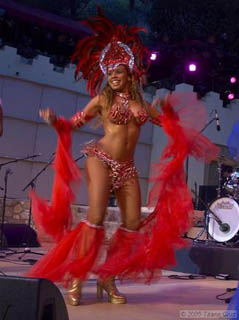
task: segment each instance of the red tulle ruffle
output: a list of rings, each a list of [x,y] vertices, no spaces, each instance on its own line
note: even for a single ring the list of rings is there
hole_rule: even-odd
[[[52,192],[52,198],[50,204],[45,200],[38,197],[34,190],[29,194],[32,201],[33,215],[37,227],[39,240],[46,234],[51,236],[56,243],[71,229],[72,218],[70,205],[75,199],[74,193],[79,186],[80,182],[80,171],[72,157],[71,150],[71,134],[72,128],[71,123],[63,118],[59,118],[54,125],[58,134],[58,142],[54,164],[55,174]]]
[[[156,209],[142,222],[138,231],[132,233],[121,230],[118,230],[115,236],[113,244],[109,251],[107,260],[103,266],[98,270],[100,277],[107,278],[113,276],[117,276],[121,279],[143,279],[147,284],[159,277],[161,269],[171,266],[176,264],[175,253],[175,249],[187,246],[187,242],[181,236],[187,231],[191,224],[191,219],[193,212],[192,198],[189,190],[187,186],[184,171],[184,163],[188,155],[206,161],[210,161],[216,157],[220,149],[212,144],[210,140],[200,133],[206,121],[206,113],[205,108],[201,101],[197,100],[195,94],[181,93],[168,96],[162,108],[161,124],[168,137],[168,143],[165,148],[158,164],[154,165],[151,179],[154,183],[149,196],[149,206],[152,206]]]
[[[154,211],[141,223],[139,230],[131,232],[120,227],[111,240],[106,261],[99,267],[97,257],[103,241],[104,233],[102,228],[94,228],[82,222],[75,230],[69,232],[70,204],[74,197],[72,189],[72,182],[79,180],[79,172],[70,153],[70,130],[69,123],[63,119],[57,123],[57,129],[59,136],[58,150],[55,163],[56,172],[53,193],[52,202],[50,206],[45,202],[32,195],[33,202],[34,218],[37,224],[46,232],[50,233],[54,239],[58,240],[62,237],[57,246],[38,262],[30,271],[28,275],[47,278],[53,281],[63,280],[66,275],[82,279],[86,278],[89,272],[93,271],[104,279],[115,275],[121,279],[127,279],[131,278],[149,283],[153,280],[159,278],[162,269],[175,264],[175,249],[185,246],[186,242],[182,239],[182,235],[187,231],[190,225],[193,208],[191,195],[186,183],[184,168],[184,162],[189,155],[201,160],[210,161],[216,157],[220,149],[212,144],[210,140],[201,133],[206,121],[206,111],[201,101],[197,100],[195,94],[181,93],[168,96],[162,108],[161,125],[168,137],[168,143],[163,152],[158,163],[153,166],[151,181],[154,183],[149,196],[149,206],[154,207]]]
[[[34,265],[26,275],[30,277],[37,277],[46,278],[52,281],[57,282],[61,281],[67,283],[70,279],[75,278],[85,280],[90,272],[94,269],[99,262],[98,259],[99,253],[103,243],[104,237],[104,231],[103,227],[93,226],[83,221],[72,231],[63,237],[62,240],[41,259]]]

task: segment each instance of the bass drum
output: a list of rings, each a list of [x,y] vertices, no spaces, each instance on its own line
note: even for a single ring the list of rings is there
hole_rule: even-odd
[[[234,241],[234,239],[238,233],[239,229],[239,206],[237,201],[232,198],[227,197],[223,197],[217,199],[210,204],[209,208],[210,210],[208,214],[209,221],[208,226],[208,232],[213,239],[219,242],[226,242],[231,240]],[[217,217],[222,221],[223,225],[220,226],[213,215],[210,211],[212,211],[215,215]]]

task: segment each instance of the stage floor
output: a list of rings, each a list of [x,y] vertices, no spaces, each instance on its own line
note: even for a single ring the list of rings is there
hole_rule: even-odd
[[[198,275],[195,275],[196,279],[172,279],[168,277],[172,275],[187,276],[188,274],[164,270],[162,279],[159,283],[150,285],[137,284],[129,282],[123,284],[117,283],[118,289],[128,297],[128,303],[124,305],[115,305],[108,303],[105,295],[103,302],[97,301],[95,279],[91,279],[83,286],[83,292],[82,305],[75,307],[71,306],[67,306],[70,320],[78,320],[82,319],[87,320],[120,320],[124,319],[137,320],[160,320],[193,319],[223,319],[223,311],[226,311],[228,305],[223,301],[217,300],[216,296],[222,293],[228,288],[234,288],[238,285],[236,280],[218,280],[212,277],[207,277],[204,279],[197,279]],[[30,264],[22,260],[37,259],[40,257],[28,252],[23,258],[21,254],[8,255],[10,256],[0,258],[0,273],[10,276],[15,275],[20,276],[30,268]],[[32,248],[32,251],[41,252],[41,248]],[[65,297],[65,290],[60,287],[61,292]],[[233,293],[227,293],[224,297],[230,297]],[[209,314],[210,311],[216,313],[214,316]],[[0,252],[2,257],[4,252]]]

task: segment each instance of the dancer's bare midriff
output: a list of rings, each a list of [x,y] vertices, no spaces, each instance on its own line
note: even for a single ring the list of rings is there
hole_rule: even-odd
[[[135,148],[140,132],[140,127],[132,121],[126,125],[118,125],[114,124],[107,120],[104,124],[104,130],[105,134],[103,138],[99,142],[102,147],[102,150],[111,156],[114,160],[125,160],[132,159],[134,154]]]

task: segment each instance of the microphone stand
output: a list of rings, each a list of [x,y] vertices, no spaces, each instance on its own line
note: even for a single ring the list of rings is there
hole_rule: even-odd
[[[210,236],[208,230],[209,222],[210,216],[209,218],[209,213],[211,213],[211,214],[217,223],[223,228],[224,226],[224,224],[213,211],[209,208],[208,204],[206,204],[198,195],[198,199],[201,204],[207,209],[205,210],[204,211],[204,218],[205,220],[203,229],[197,234],[195,238],[191,239],[194,241],[199,241],[199,239],[205,231],[206,233],[206,245],[207,243],[208,245]],[[194,193],[194,192],[192,189],[191,191]],[[214,239],[213,242],[216,242]]]
[[[4,188],[0,187],[1,190],[4,190],[3,202],[2,209],[2,213],[0,230],[1,234],[0,235],[0,251],[7,250],[15,253],[16,252],[12,250],[7,247],[6,238],[5,240],[4,232],[5,216],[6,206],[7,192],[7,188],[8,174],[10,174],[10,170],[9,172],[7,168],[5,175],[5,180],[4,178],[5,185],[4,183]],[[13,160],[8,161],[0,164],[0,171],[3,166],[20,161],[21,160],[25,160],[39,156],[40,155],[33,155],[29,156],[21,158],[17,158]]]
[[[25,191],[30,185],[33,191],[35,188],[35,182],[40,175],[51,165],[54,160],[55,156],[55,151],[51,156],[50,160],[47,163],[33,178],[22,190],[23,191]],[[19,257],[19,261],[20,260],[26,255],[24,254],[30,253],[38,255],[44,255],[41,253],[39,253],[31,251],[30,248],[25,248],[22,256]],[[30,228],[32,216],[32,202],[30,198],[29,218],[28,221],[28,225]],[[33,264],[37,261],[33,259],[27,259],[22,261],[27,262],[31,263],[29,264]],[[76,162],[84,157],[85,156],[84,154],[82,155],[76,159],[75,158],[75,162]],[[29,242],[29,239],[28,237],[28,241]],[[30,244],[28,243],[28,245]]]
[[[76,162],[86,156],[84,154],[74,160]]]
[[[32,158],[34,158],[41,155],[39,154],[35,155],[29,156],[22,158],[17,158],[14,160],[6,161],[8,162],[2,163],[0,165],[0,171],[2,167],[9,164],[17,162],[22,160],[26,160]],[[5,189],[0,186],[0,190],[4,190]]]
[[[1,163],[0,166],[0,170],[1,168],[1,167],[6,165],[9,164],[17,162],[23,160],[25,160],[33,158],[40,156],[40,154],[36,154],[38,155],[34,155],[21,158],[16,158],[15,160],[11,160],[4,163]]]
[[[189,162],[189,155],[186,160],[186,167],[185,172],[186,170],[186,183],[188,183],[188,178]],[[216,120],[216,118],[211,119],[201,130],[200,130],[198,134],[202,133],[209,125],[211,125],[212,122]],[[196,137],[195,138],[196,140]]]
[[[26,239],[25,244],[26,242],[27,247],[25,247],[22,255],[18,257],[19,260],[23,260],[22,259],[25,255],[25,254],[29,253],[37,255],[44,255],[41,253],[31,251],[30,246],[30,233],[26,236],[27,231],[25,231],[25,235],[24,235],[23,239]],[[32,200],[30,199],[29,215],[28,219],[28,223],[29,231],[31,227],[32,211]],[[29,258],[31,259],[26,259],[22,261],[27,262],[32,265],[38,260],[33,259]],[[35,186],[34,182],[31,182],[30,185],[32,190],[36,189],[35,188]],[[18,254],[20,253],[22,252],[18,252]]]
[[[52,154],[50,159],[42,169],[30,180],[30,182],[21,190],[24,191],[30,186],[32,186],[39,176],[51,165],[54,159],[54,157],[55,153]]]
[[[9,173],[10,175],[11,173],[9,169],[7,169],[5,173],[4,182],[4,192],[2,208],[1,226],[0,229],[0,251],[14,251],[9,249],[7,246],[7,242],[5,237],[4,234],[5,215],[6,207],[7,189],[8,177]],[[1,258],[3,258],[2,255]],[[5,254],[6,256],[6,253]]]
[[[53,152],[50,159],[46,164],[31,180],[22,190],[23,191],[25,191],[29,186],[33,191],[35,188],[35,182],[40,175],[51,165],[54,159],[55,152],[54,154]],[[29,246],[29,240],[30,242],[29,235],[28,234],[28,238],[26,242],[27,246],[28,247],[25,247],[23,252],[18,252],[18,254],[21,253],[23,254],[17,259],[22,260],[24,256],[28,253],[34,254],[37,255],[44,255],[41,253],[35,252],[30,249]],[[28,226],[31,227],[32,213],[32,200],[30,199],[29,215],[28,220]],[[33,264],[38,260],[32,259],[25,259],[24,262],[27,262],[31,264]]]
[[[227,224],[222,222],[216,214],[209,208],[208,204],[206,204],[198,195],[198,200],[203,204],[206,209],[204,212],[205,220],[204,229],[192,240],[197,241],[203,233],[205,230],[206,232],[206,243],[208,243],[209,239],[209,234],[208,230],[210,215],[209,217],[209,212],[222,229],[223,229],[227,227]],[[208,126],[216,120],[217,120],[216,117],[214,117],[200,130],[198,134],[202,133]],[[186,164],[186,182],[188,182],[188,171],[189,157],[187,157]],[[218,194],[217,192],[219,198],[220,196],[220,191],[218,187]]]
[[[38,154],[36,155],[29,156],[22,158],[16,158],[15,160],[11,160],[4,163],[1,163],[0,166],[0,171],[2,167],[9,164],[17,162],[22,160],[26,160],[32,158],[34,158],[40,155]],[[0,186],[0,190],[4,190],[5,189]]]

